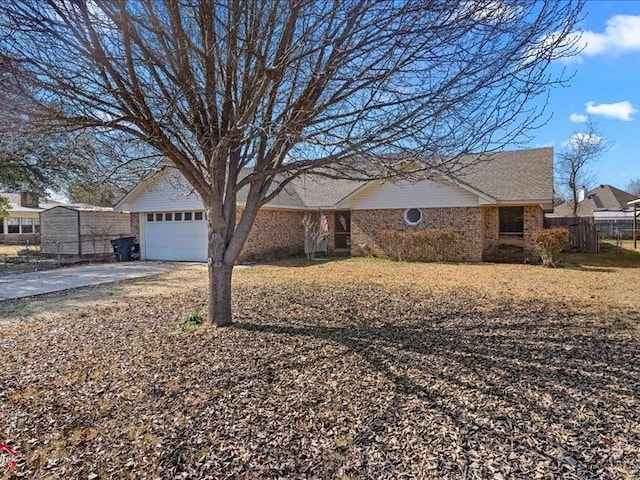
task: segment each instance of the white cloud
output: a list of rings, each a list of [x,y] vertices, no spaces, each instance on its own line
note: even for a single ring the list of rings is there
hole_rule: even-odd
[[[586,115],[572,113],[569,118],[571,122],[578,123],[583,123],[587,122],[588,118]]]
[[[603,138],[595,134],[581,133],[575,133],[568,139],[561,144],[564,146],[576,146],[580,144],[590,144],[595,145],[600,144],[603,140]]]
[[[607,20],[604,32],[600,33],[587,30],[580,32],[575,32],[573,37],[576,42],[576,46],[581,49],[579,56],[593,56],[613,53],[622,54],[620,53],[640,52],[640,15],[616,15]]]
[[[625,101],[609,104],[596,104],[590,101],[586,105],[586,112],[593,115],[600,115],[608,118],[612,118],[627,121],[631,121],[632,119],[631,115],[637,111],[629,101]]]

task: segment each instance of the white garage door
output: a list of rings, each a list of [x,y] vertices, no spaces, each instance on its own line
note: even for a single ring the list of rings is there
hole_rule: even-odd
[[[146,214],[144,241],[146,260],[207,261],[207,223],[202,212],[156,212]]]

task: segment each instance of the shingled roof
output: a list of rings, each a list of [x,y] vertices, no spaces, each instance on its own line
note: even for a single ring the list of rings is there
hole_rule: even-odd
[[[474,156],[466,156],[460,161],[471,165],[462,170],[462,173],[451,179],[455,182],[484,194],[500,203],[532,203],[551,204],[553,197],[553,148],[538,148],[534,149],[509,151],[494,153],[477,162]],[[292,184],[299,196],[307,207],[332,207],[368,183],[360,181],[331,179],[309,174],[295,180]]]
[[[465,170],[456,179],[494,198],[499,202],[530,202],[551,203],[553,198],[553,149],[549,147],[523,150],[508,151],[491,154],[487,159],[479,162]]]
[[[637,198],[636,196],[610,185],[601,185],[586,193],[584,200],[578,202],[577,215],[583,217],[593,216],[593,211],[621,211],[628,208],[628,202]],[[573,201],[567,201],[555,207],[553,214],[548,215],[551,217],[573,216]]]
[[[454,182],[497,203],[516,204],[536,203],[551,206],[553,197],[553,148],[538,148],[534,149],[499,152],[485,156],[481,161],[475,162],[477,157],[469,156],[462,158],[461,162],[471,164],[456,177],[445,176],[446,180]],[[283,189],[268,205],[272,207],[300,209],[313,208],[335,208],[342,201],[370,182],[363,181],[334,179],[316,174],[305,174],[296,178]],[[124,209],[126,201],[143,186],[140,184],[116,204],[115,210]],[[237,195],[238,204],[243,204],[246,200],[248,188],[243,188]],[[159,178],[157,172],[142,183],[156,182]],[[175,169],[167,169],[164,174],[180,175]],[[432,178],[441,178],[443,174],[434,174]]]

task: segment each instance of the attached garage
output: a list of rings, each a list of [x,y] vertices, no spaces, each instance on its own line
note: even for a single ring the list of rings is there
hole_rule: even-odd
[[[141,229],[144,233],[142,237],[143,241],[142,245],[144,258],[151,260],[207,261],[207,224],[203,211],[186,211],[184,212],[150,212],[143,215]]]

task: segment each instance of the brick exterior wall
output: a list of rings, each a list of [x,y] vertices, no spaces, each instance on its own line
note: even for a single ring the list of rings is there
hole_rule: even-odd
[[[483,260],[496,248],[499,243],[499,210],[497,206],[490,206],[488,207],[482,207],[484,232]]]
[[[304,253],[304,228],[302,222],[305,212],[301,211],[296,211],[261,209],[257,216],[248,238],[239,257],[241,261],[270,258],[274,258]],[[240,219],[241,209],[239,209],[237,218]]]
[[[538,229],[543,227],[544,213],[541,207],[537,206],[525,206],[523,222],[524,228],[524,233],[522,237],[508,236],[499,236],[499,207],[495,206],[489,206],[487,207],[482,207],[484,228],[484,245],[483,258],[487,260],[500,260],[497,256],[496,249],[499,245],[510,245],[522,249],[522,258],[519,260],[527,260],[533,262],[537,261],[539,257],[535,249],[533,241],[533,233]]]
[[[533,240],[533,235],[536,230],[544,227],[544,213],[541,207],[537,206],[526,206],[524,209],[524,255],[531,261],[538,261],[539,255],[536,250]]]
[[[130,213],[130,227],[131,235],[136,238],[135,243],[139,243],[141,238],[140,235],[140,215],[137,211],[136,213]]]
[[[408,226],[404,220],[404,209],[356,210],[351,210],[351,233],[352,255],[361,255],[365,254],[384,255],[380,243],[379,232],[385,230],[453,229],[456,235],[452,256],[454,261],[482,261],[484,234],[484,227],[482,209],[478,207],[459,207],[455,208],[422,208],[423,220],[416,226]]]

